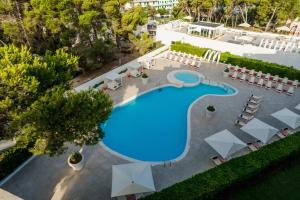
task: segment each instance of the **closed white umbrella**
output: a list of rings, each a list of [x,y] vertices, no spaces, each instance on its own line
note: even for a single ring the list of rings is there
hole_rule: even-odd
[[[213,135],[206,138],[204,140],[214,149],[224,158],[226,158],[236,152],[246,147],[247,145],[242,141],[226,129]]]
[[[252,26],[251,25],[245,22],[244,23],[237,25],[240,27],[248,28]]]
[[[288,125],[289,126],[294,129],[300,126],[300,115],[297,114],[293,112],[286,108],[283,109],[278,111],[272,114],[272,116]]]
[[[256,118],[254,118],[240,129],[252,136],[259,140],[263,143],[267,143],[274,135],[278,133],[278,129],[275,128],[261,121]]]
[[[155,188],[152,173],[151,166],[147,164],[143,163],[131,163],[129,164],[117,165],[113,165],[112,168],[112,190],[111,197],[123,196],[133,194],[143,193],[147,192],[151,192],[155,191]]]

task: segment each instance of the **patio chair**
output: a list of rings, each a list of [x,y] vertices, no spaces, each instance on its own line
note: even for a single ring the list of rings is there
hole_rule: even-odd
[[[246,76],[247,77],[245,73],[242,73],[242,75],[240,79],[240,81],[242,81],[246,80]]]
[[[280,93],[283,91],[283,85],[280,83],[279,83],[276,88],[276,90],[279,94]]]
[[[264,79],[260,78],[257,84],[257,86],[263,87],[264,83]]]
[[[245,114],[241,114],[239,117],[242,119],[246,120],[247,122],[253,119],[255,117],[253,115]]]
[[[242,74],[246,73],[246,70],[248,70],[244,67],[242,68],[240,73],[244,73]]]
[[[294,91],[294,86],[290,86],[287,91],[286,94],[290,96],[293,95]]]
[[[120,86],[121,88],[121,83],[119,83],[115,81],[111,81],[107,83],[107,87],[112,90],[115,90],[119,88]]]
[[[219,156],[215,156],[210,159],[214,162],[214,164],[218,166],[219,165],[225,162],[225,158],[224,160],[223,158]]]
[[[269,80],[266,85],[265,88],[267,89],[271,89],[272,87],[272,81]]]
[[[232,78],[231,76],[232,80],[237,79],[238,75],[238,72],[235,71],[232,76]]]
[[[288,78],[286,77],[284,78],[283,78],[281,82],[285,85],[288,83]]]
[[[248,81],[248,83],[253,85],[255,82],[255,77],[253,76],[251,76]]]
[[[274,84],[275,83],[278,82],[279,78],[279,76],[277,75],[275,75],[272,80]]]
[[[249,71],[249,75],[253,76],[255,72],[255,70],[253,69]]]
[[[265,74],[264,78],[265,80],[269,80],[271,76],[270,73],[266,73],[268,74]]]
[[[298,80],[294,80],[292,84],[293,86],[298,87],[299,81]]]
[[[257,78],[261,78],[262,74],[262,71],[259,71],[256,75]]]

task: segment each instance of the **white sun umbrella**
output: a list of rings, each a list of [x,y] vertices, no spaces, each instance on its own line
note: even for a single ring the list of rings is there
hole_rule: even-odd
[[[286,108],[283,109],[278,111],[272,114],[272,116],[288,125],[289,126],[294,129],[300,126],[300,115],[297,114],[293,112]]]
[[[268,142],[273,136],[277,134],[278,131],[279,130],[261,121],[256,118],[254,118],[240,129],[252,136],[259,140],[264,144]]]
[[[240,27],[248,28],[252,26],[246,22],[243,23],[238,25]]]
[[[295,108],[299,110],[300,110],[300,102]]]
[[[131,164],[113,165],[112,168],[112,188],[111,197],[123,196],[131,194],[135,194],[155,191],[155,188],[152,173],[151,166],[147,164],[143,163],[129,163]]]
[[[275,29],[278,31],[284,31],[289,32],[290,30],[290,28],[286,26],[282,26]]]
[[[215,150],[224,158],[226,158],[236,152],[246,147],[247,146],[244,142],[239,139],[226,129],[206,138],[204,140]]]

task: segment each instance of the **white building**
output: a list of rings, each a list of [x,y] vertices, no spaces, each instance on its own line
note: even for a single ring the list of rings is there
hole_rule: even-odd
[[[172,9],[174,5],[178,3],[178,0],[132,0],[131,4],[132,6],[136,6],[140,5],[142,7],[146,7],[150,6],[156,8],[156,9],[163,8],[167,9],[168,10]]]
[[[198,22],[192,23],[188,25],[188,34],[198,35],[201,36],[211,38],[215,38],[221,35],[222,34],[222,30],[224,26],[223,24],[210,22],[205,22],[202,21]]]

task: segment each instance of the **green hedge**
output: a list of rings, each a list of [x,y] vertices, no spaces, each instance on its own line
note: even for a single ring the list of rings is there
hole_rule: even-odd
[[[16,146],[8,149],[2,152],[0,152],[0,180],[2,179],[11,173],[24,162],[33,155],[32,154],[32,153],[28,151],[28,148],[21,148]]]
[[[281,77],[286,77],[290,79],[291,80],[299,80],[300,82],[300,70],[295,69],[292,67],[288,67],[286,66],[273,63],[270,63],[259,60],[253,59],[248,58],[230,54],[231,53],[226,52],[221,54],[221,58],[220,60],[221,62],[233,65],[237,65],[241,67],[245,67],[248,69],[253,69],[257,71],[261,71],[264,73],[269,73],[273,75],[277,75]],[[171,45],[171,49],[177,51],[184,52],[195,55],[204,57],[203,56],[208,49],[206,48],[202,48],[194,46],[189,44],[177,42],[176,42]]]
[[[182,199],[186,200],[203,199],[211,199],[221,192],[235,185],[247,182],[251,177],[258,176],[268,170],[291,159],[299,159],[300,153],[300,132],[270,144],[255,152],[231,160],[221,165],[202,173],[196,175],[184,181],[174,185],[161,191],[145,197],[144,200],[175,200]]]

